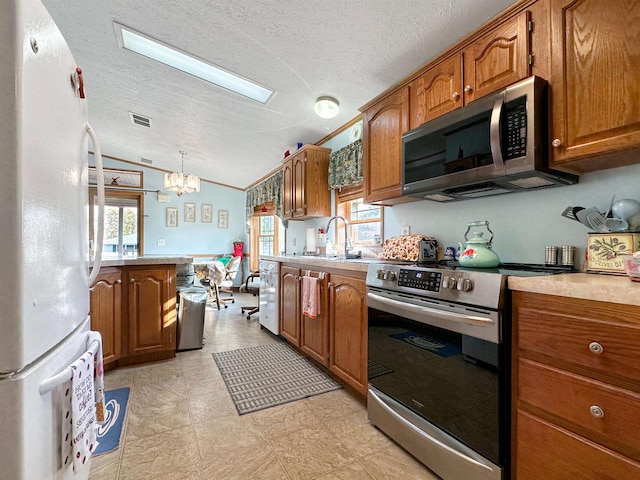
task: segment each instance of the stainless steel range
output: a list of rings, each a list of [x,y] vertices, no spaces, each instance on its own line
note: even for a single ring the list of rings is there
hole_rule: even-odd
[[[509,309],[506,285],[506,275],[541,275],[569,271],[538,266],[534,272],[522,265],[508,265],[493,269],[471,269],[387,264],[370,264],[367,277],[368,337],[368,419],[445,480],[508,479],[510,390],[510,324],[507,313]]]

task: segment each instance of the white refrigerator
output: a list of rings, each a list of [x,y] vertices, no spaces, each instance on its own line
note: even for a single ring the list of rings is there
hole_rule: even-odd
[[[49,378],[64,371],[87,350],[90,337],[88,272],[89,266],[88,233],[86,100],[80,98],[75,62],[62,36],[46,10],[38,0],[3,0],[0,4],[0,335],[0,478],[15,480],[48,480],[88,478],[90,462],[74,474],[72,466],[62,467],[62,386],[42,391],[41,385]]]

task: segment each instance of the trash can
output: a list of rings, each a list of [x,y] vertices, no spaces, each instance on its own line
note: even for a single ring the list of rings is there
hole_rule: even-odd
[[[178,320],[177,327],[177,351],[196,349],[201,349],[203,346],[203,336],[205,312],[208,293],[205,288],[190,288],[178,289],[178,298],[179,296],[177,316]]]

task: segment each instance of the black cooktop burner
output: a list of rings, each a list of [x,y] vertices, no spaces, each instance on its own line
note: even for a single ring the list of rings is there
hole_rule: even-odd
[[[440,260],[436,265],[432,263],[431,267],[445,267],[451,269],[460,269],[480,271],[489,273],[491,272],[514,276],[531,276],[550,275],[568,273],[576,273],[577,271],[574,267],[570,266],[552,265],[529,264],[523,263],[502,263],[493,268],[471,268],[461,266],[457,261],[445,260]]]

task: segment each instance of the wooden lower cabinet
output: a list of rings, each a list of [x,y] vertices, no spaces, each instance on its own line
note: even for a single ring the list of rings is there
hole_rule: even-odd
[[[353,387],[361,394],[366,395],[367,385],[367,324],[366,291],[365,280],[342,275],[332,274],[329,286],[329,325],[330,337],[329,370]]]
[[[103,353],[105,366],[114,367],[174,357],[176,348],[175,265],[154,265],[153,267],[133,266],[103,268],[90,289],[90,312],[92,320],[92,329],[100,332],[103,339]]]
[[[137,355],[176,350],[176,314],[175,301],[176,295],[175,284],[172,280],[172,272],[170,268],[163,267],[155,268],[135,268],[127,271],[128,301],[128,355]]]
[[[301,346],[300,345],[300,269],[296,268],[281,266],[280,281],[281,288],[280,303],[280,335],[284,337],[289,343],[297,347]]]
[[[517,419],[518,430],[517,473],[516,479],[555,480],[598,480],[609,479],[613,480],[636,479],[640,478],[640,464],[577,435],[550,422],[521,410]]]
[[[329,333],[327,284],[328,276],[321,272],[288,267],[281,267],[281,317],[280,334],[291,344],[297,347],[311,358],[324,366],[328,366],[328,337]],[[320,313],[314,318],[303,315],[302,290],[302,275],[308,275],[320,279],[320,300],[321,304]]]
[[[640,307],[524,292],[513,292],[513,381],[512,478],[519,480],[598,480],[603,479],[628,480],[640,478],[640,438],[636,433],[640,428],[640,317]]]
[[[367,384],[367,322],[365,275],[358,277],[340,273],[314,271],[291,266],[281,266],[280,334],[291,344],[320,364],[326,367],[336,376],[361,394],[366,396]],[[315,319],[302,315],[301,281],[303,274],[321,278],[320,285],[321,311]]]
[[[103,267],[90,289],[90,301],[91,329],[101,333],[103,346],[103,357],[104,365],[107,366],[119,359],[122,353],[121,342],[122,314],[121,310],[122,290],[122,273],[120,268],[114,267]]]

